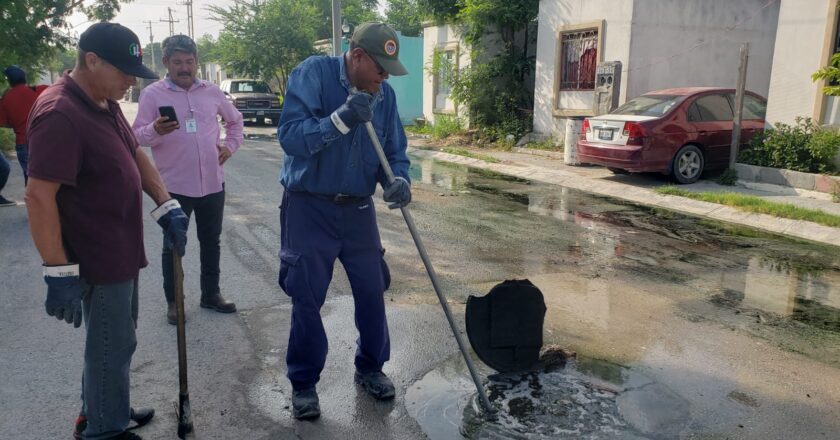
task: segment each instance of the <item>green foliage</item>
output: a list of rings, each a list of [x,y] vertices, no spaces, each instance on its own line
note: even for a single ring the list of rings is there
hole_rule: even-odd
[[[0,151],[12,151],[15,146],[15,137],[14,133],[12,129],[6,128],[0,128]]]
[[[259,7],[247,0],[236,0],[229,7],[209,6],[213,19],[223,24],[224,29],[220,34],[213,52],[219,63],[235,73],[240,75],[268,80],[275,80],[279,85],[279,92],[284,95],[289,73],[303,60],[316,52],[313,46],[321,18],[317,9],[310,3],[297,0],[269,0]]]
[[[219,60],[217,50],[217,42],[211,34],[205,34],[196,41],[198,55],[202,63],[207,62],[218,62]]]
[[[378,14],[378,0],[341,0],[341,9],[342,19],[353,26],[357,26],[362,23],[367,22],[382,21],[382,17]],[[332,37],[332,0],[299,0],[300,3],[304,3],[315,7],[319,16],[318,23],[316,27],[316,39],[327,39]]]
[[[527,144],[527,148],[539,150],[554,151],[562,151],[563,147],[562,143],[552,137],[547,138],[531,142]]]
[[[718,184],[728,186],[734,186],[737,182],[738,178],[738,174],[736,170],[732,168],[727,168],[718,176],[717,181]]]
[[[79,11],[84,12],[93,22],[113,18],[119,11],[121,0],[96,0],[83,3],[77,0],[1,0],[0,5],[0,18],[2,22],[0,29],[0,66],[19,65],[33,78],[53,61],[54,53],[72,47],[75,43],[69,34],[71,30],[67,22],[68,17],[73,13]],[[1,77],[0,82],[5,83],[5,78]]]
[[[840,216],[827,213],[822,211],[804,208],[789,204],[773,202],[768,201],[759,197],[730,192],[696,192],[670,186],[665,186],[655,189],[659,194],[672,195],[735,207],[743,211],[765,214],[783,218],[808,221],[834,227],[840,227]]]
[[[835,203],[840,203],[840,183],[835,182],[832,184],[831,193],[832,201]]]
[[[510,134],[517,139],[532,129],[533,92],[525,81],[535,69],[535,57],[529,55],[531,45],[535,44],[536,36],[534,23],[538,13],[539,0],[527,0],[512,2],[508,0],[468,0],[454,1],[420,0],[421,9],[435,18],[456,23],[464,30],[465,38],[472,48],[471,65],[452,74],[446,70],[450,67],[436,59],[440,56],[435,53],[427,65],[432,73],[452,84],[451,98],[458,104],[464,104],[468,108],[471,125],[478,127],[480,133],[490,141],[505,140]],[[499,51],[483,51],[481,47],[497,47]],[[524,36],[517,41],[517,34]]]
[[[143,64],[154,70],[162,77],[166,74],[167,71],[163,63],[162,58],[163,57],[162,42],[155,42],[151,44],[147,44],[143,47],[143,51],[142,55],[143,59]]]
[[[826,95],[833,96],[840,96],[840,53],[835,53],[831,58],[828,65],[823,67],[812,75],[812,80],[814,81],[825,80],[827,85],[823,87],[823,91]]]
[[[405,36],[419,36],[422,28],[423,15],[418,4],[418,0],[388,0],[388,4],[385,10],[385,21]]]
[[[477,159],[485,161],[489,163],[498,163],[501,161],[494,157],[487,155],[478,153],[474,153],[468,150],[461,148],[455,148],[447,147],[440,150],[446,153],[451,154]]]
[[[805,172],[818,173],[831,172],[835,170],[834,160],[840,148],[840,133],[832,129],[818,127],[811,118],[804,118],[798,117],[794,125],[777,123],[774,128],[756,136],[751,141],[749,147],[739,152],[739,161],[748,164],[787,169]]]

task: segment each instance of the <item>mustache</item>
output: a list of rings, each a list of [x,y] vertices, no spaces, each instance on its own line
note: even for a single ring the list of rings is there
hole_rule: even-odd
[[[190,72],[180,72],[179,71],[178,76],[192,76],[192,73]]]

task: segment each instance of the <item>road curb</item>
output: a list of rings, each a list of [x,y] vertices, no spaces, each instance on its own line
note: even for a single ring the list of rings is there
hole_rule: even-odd
[[[549,184],[558,185],[586,192],[620,199],[643,205],[666,209],[700,217],[736,224],[787,236],[835,246],[840,245],[840,229],[805,221],[780,218],[764,214],[751,213],[727,206],[675,196],[659,194],[652,190],[630,186],[616,182],[588,178],[571,172],[557,169],[543,169],[522,164],[500,163],[489,163],[482,160],[431,150],[408,147],[411,154],[423,158],[429,158],[476,168],[484,169],[504,174]]]

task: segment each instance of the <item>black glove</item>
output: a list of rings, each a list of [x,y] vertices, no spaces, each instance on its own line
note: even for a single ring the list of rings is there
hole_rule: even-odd
[[[393,183],[384,189],[383,197],[384,201],[390,203],[389,208],[392,209],[401,208],[409,204],[411,200],[410,184],[404,177],[396,177]]]
[[[165,240],[164,242],[167,249],[171,250],[181,256],[185,256],[185,248],[187,241],[186,235],[189,223],[189,219],[181,208],[179,202],[175,199],[170,199],[162,204],[152,211],[151,215],[163,229]]]
[[[73,324],[75,328],[81,327],[82,319],[82,286],[79,274],[79,264],[74,264],[54,266],[44,266],[44,279],[48,287],[45,305],[47,314]]]
[[[372,95],[365,93],[350,94],[345,103],[342,105],[330,115],[330,119],[336,127],[342,134],[346,134],[361,123],[367,122],[372,120],[373,114],[371,107]]]

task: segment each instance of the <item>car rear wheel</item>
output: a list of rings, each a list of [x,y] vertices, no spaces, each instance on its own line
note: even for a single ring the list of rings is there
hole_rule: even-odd
[[[686,145],[677,152],[673,160],[672,167],[672,177],[679,183],[684,184],[688,184],[696,182],[702,174],[705,163],[703,153],[697,146],[691,145]]]

